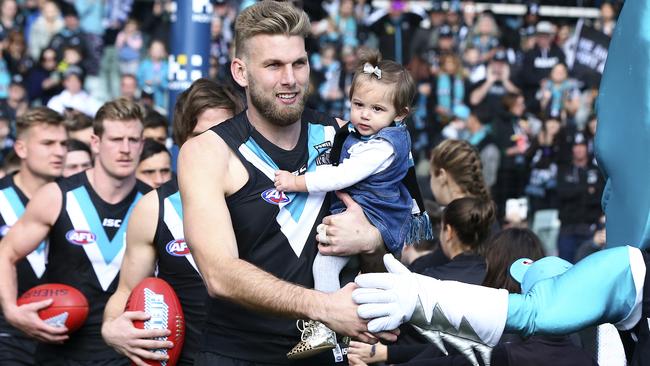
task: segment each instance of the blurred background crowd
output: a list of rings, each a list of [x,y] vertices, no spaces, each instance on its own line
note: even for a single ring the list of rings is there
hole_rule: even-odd
[[[506,226],[529,226],[543,239],[548,254],[558,253],[572,262],[580,245],[586,243],[580,251],[596,251],[602,244],[600,199],[604,183],[594,159],[594,137],[598,123],[595,114],[600,76],[621,1],[582,0],[568,1],[451,1],[308,0],[293,2],[311,15],[312,34],[307,43],[311,69],[309,107],[346,119],[350,118],[348,94],[359,51],[365,47],[378,48],[386,59],[392,59],[407,65],[418,84],[419,93],[408,124],[411,129],[413,152],[423,189],[428,190],[428,152],[444,139],[465,139],[481,153],[485,179],[498,206],[500,222]],[[148,122],[152,136],[171,147],[168,137],[168,39],[175,3],[167,0],[1,0],[0,5],[0,144],[5,172],[11,170],[11,149],[16,117],[32,106],[45,105],[65,115],[69,129],[80,141],[88,141],[90,120],[103,102],[119,96],[137,100],[149,110]],[[212,0],[210,79],[229,82],[235,16],[253,0]]]

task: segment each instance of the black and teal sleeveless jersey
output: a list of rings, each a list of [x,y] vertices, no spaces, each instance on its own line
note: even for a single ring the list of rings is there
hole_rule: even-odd
[[[181,304],[185,318],[186,334],[182,353],[179,360],[179,365],[193,366],[196,352],[198,351],[201,343],[201,330],[205,317],[205,309],[208,293],[184,238],[183,227],[183,213],[177,181],[173,179],[157,189],[159,205],[158,221],[154,241],[157,257],[157,276],[168,282],[175,291]]]
[[[0,178],[0,237],[4,237],[11,227],[23,214],[29,198],[15,185],[14,178],[14,174]],[[38,248],[16,264],[18,296],[22,295],[24,292],[33,287],[43,283],[43,276],[46,269],[47,242],[43,241]],[[0,311],[0,336],[20,336],[24,334],[7,323]]]
[[[37,360],[45,359],[53,353],[73,360],[93,360],[106,359],[119,356],[101,338],[101,324],[106,303],[117,287],[120,268],[124,254],[127,224],[131,212],[138,199],[151,188],[139,182],[124,200],[116,204],[110,204],[101,199],[89,183],[85,172],[57,181],[62,193],[62,206],[58,217],[50,232],[49,241],[47,283],[61,283],[74,287],[84,294],[89,304],[89,312],[87,320],[79,330],[71,334],[69,339],[62,345],[41,344],[37,353]]]
[[[315,238],[317,226],[328,213],[330,199],[326,193],[280,193],[274,189],[274,172],[279,169],[301,173],[318,170],[321,166],[329,165],[329,151],[338,126],[335,119],[307,110],[303,113],[300,137],[296,147],[289,151],[275,146],[253,128],[244,112],[212,128],[210,133],[217,133],[238,156],[248,172],[249,180],[240,190],[226,198],[238,247],[239,257],[283,280],[313,289],[312,265],[317,251]],[[211,298],[209,302],[202,351],[216,353],[233,358],[262,363],[287,364],[286,353],[300,340],[295,320],[271,316],[249,310],[241,306],[219,298]],[[219,238],[213,238],[217,246]]]

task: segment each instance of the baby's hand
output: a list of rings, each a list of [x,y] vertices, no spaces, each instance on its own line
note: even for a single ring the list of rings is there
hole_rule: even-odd
[[[275,172],[275,186],[277,191],[284,192],[289,192],[296,191],[297,189],[295,180],[296,176],[291,173],[287,171],[280,170]]]

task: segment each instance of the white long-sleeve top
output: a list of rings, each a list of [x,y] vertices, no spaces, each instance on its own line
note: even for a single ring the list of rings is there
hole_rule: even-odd
[[[394,148],[388,141],[381,138],[374,138],[367,141],[362,141],[351,146],[348,151],[350,154],[349,158],[345,159],[337,166],[321,166],[315,171],[305,173],[305,181],[308,192],[326,192],[338,190],[349,187],[361,181],[374,174],[380,173],[391,165],[394,159]]]

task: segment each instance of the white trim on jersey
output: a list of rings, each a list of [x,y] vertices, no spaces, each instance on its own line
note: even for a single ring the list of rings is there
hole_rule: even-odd
[[[163,220],[167,226],[174,239],[184,239],[184,234],[182,218],[180,217],[172,203],[166,198],[163,200],[164,208],[164,214]],[[200,276],[201,274],[191,253],[184,256]]]
[[[43,250],[35,250],[28,254],[26,258],[35,274],[37,278],[41,279],[46,269],[48,246],[46,241],[45,244],[41,243],[39,247],[44,244]],[[7,226],[13,226],[18,219],[17,215],[3,191],[0,191],[0,212]]]
[[[286,206],[291,202],[287,202],[279,205],[279,212],[275,219],[280,226],[282,232],[286,237],[292,249],[299,258],[305,246],[305,245],[319,215],[319,214],[327,193],[308,193],[304,208],[297,221]],[[254,166],[273,182],[275,177],[275,169],[258,156],[246,145],[242,143],[237,150]],[[328,126],[323,126],[324,137],[323,141],[333,141],[336,131],[334,127]],[[319,170],[319,166],[316,166],[315,170]]]

